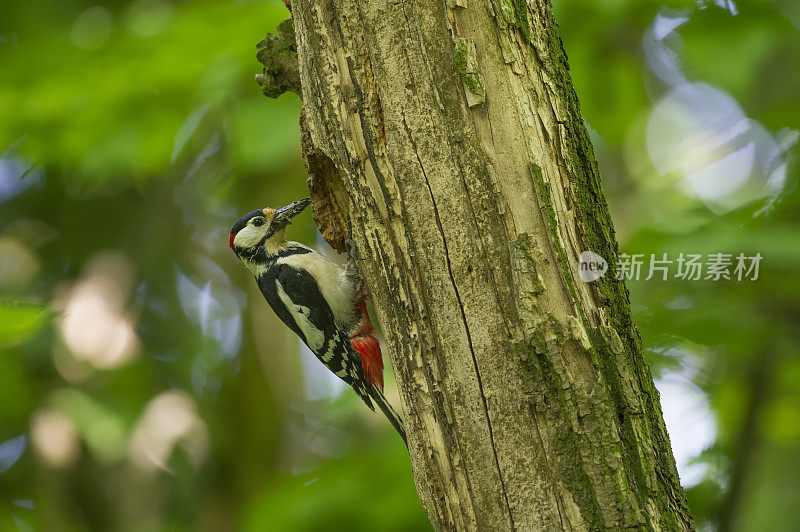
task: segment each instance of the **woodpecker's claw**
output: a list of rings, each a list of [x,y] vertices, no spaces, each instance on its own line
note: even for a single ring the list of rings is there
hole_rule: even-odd
[[[355,287],[357,292],[364,292],[365,285],[356,265],[356,260],[366,260],[356,255],[354,244],[349,235],[345,240],[345,245],[348,256],[348,260],[345,273],[350,283]]]
[[[366,260],[365,258],[359,257],[356,252],[354,243],[349,234],[345,239],[345,245],[346,251],[350,260]]]

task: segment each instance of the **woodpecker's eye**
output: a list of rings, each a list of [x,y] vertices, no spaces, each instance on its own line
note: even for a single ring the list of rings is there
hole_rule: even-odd
[[[256,227],[260,227],[260,226],[264,225],[265,221],[264,218],[257,218],[253,220],[252,225]]]

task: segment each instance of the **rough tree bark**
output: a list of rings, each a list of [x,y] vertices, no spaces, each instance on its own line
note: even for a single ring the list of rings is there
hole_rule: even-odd
[[[634,528],[673,530],[692,528],[653,382],[631,314],[627,289],[610,275],[584,284],[577,274],[578,254],[590,249],[614,263],[618,250],[595,162],[548,0],[293,0],[292,28],[286,23],[277,37],[263,42],[259,54],[266,70],[258,79],[267,92],[293,78],[281,70],[287,56],[297,54],[303,103],[303,150],[309,167],[315,218],[325,237],[339,250],[349,226],[362,273],[370,289],[401,393],[417,492],[435,528],[442,530],[502,530]]]

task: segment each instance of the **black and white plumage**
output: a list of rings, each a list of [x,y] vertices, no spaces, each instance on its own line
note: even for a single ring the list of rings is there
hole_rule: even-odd
[[[366,312],[366,303],[360,279],[352,266],[345,269],[303,244],[285,241],[284,228],[311,202],[307,198],[277,210],[267,208],[253,211],[238,220],[231,230],[229,245],[254,276],[263,295],[277,316],[296,333],[324,365],[355,390],[358,396],[373,410],[375,403],[388,418],[405,442],[406,438],[402,421],[383,395],[382,361],[379,343],[374,336],[374,329]]]

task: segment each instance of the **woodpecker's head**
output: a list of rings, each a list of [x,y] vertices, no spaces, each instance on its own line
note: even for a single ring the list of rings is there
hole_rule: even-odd
[[[245,262],[264,262],[268,256],[276,254],[285,244],[284,230],[291,222],[292,218],[304,210],[311,202],[310,198],[305,198],[279,209],[265,208],[252,211],[239,219],[231,229],[229,244],[232,250]]]

